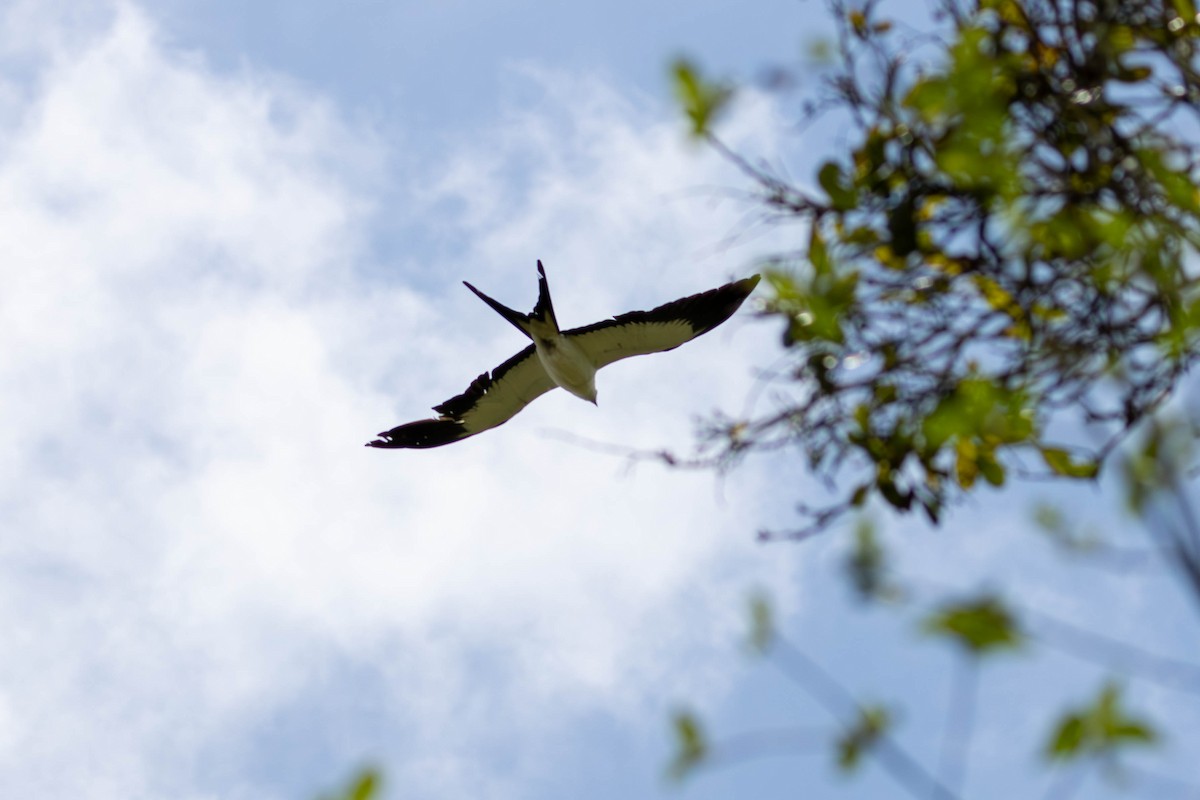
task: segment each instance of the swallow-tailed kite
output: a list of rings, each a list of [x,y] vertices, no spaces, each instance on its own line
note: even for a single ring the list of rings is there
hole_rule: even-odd
[[[561,331],[554,314],[544,268],[538,260],[539,296],[532,314],[522,314],[504,306],[464,281],[466,287],[534,342],[495,369],[476,378],[464,393],[434,407],[440,417],[408,423],[383,432],[366,446],[382,448],[430,448],[448,444],[503,424],[541,395],[557,386],[584,400],[596,403],[595,371],[622,358],[671,350],[717,327],[731,317],[760,281],[756,275],[646,311],[634,311],[583,327]]]

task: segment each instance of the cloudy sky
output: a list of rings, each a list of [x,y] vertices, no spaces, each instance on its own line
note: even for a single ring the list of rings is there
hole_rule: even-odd
[[[788,524],[792,502],[812,484],[784,463],[754,463],[724,478],[628,462],[565,437],[651,449],[689,447],[697,417],[718,409],[741,411],[760,369],[776,358],[777,332],[743,316],[672,354],[622,363],[600,375],[598,409],[555,391],[499,430],[443,450],[386,452],[361,447],[375,432],[421,416],[524,345],[514,331],[460,286],[464,278],[517,309],[534,302],[536,259],[546,262],[560,320],[571,326],[667,301],[750,273],[756,254],[789,241],[787,232],[759,237],[723,190],[739,182],[728,164],[687,142],[664,77],[670,58],[687,51],[726,73],[751,78],[768,61],[793,59],[825,23],[816,0],[563,4],[534,0],[416,2],[260,2],[13,0],[0,5],[0,530],[0,782],[13,797],[303,799],[339,784],[363,763],[381,766],[393,798],[794,797],[878,797],[892,785],[874,770],[851,783],[834,774],[826,750],[720,770],[679,788],[664,781],[670,711],[684,704],[702,710],[723,731],[789,724],[830,728],[819,706],[741,649],[748,593],[769,590],[788,628],[856,691],[928,690],[930,710],[913,709],[907,736],[934,761],[949,663],[941,651],[911,647],[912,631],[849,610],[834,536],[801,548],[755,544],[757,527]],[[1003,561],[1008,579],[1028,580],[1048,608],[1089,613],[1073,585],[1045,588],[1022,555],[1037,542],[1016,535],[1037,492],[1027,491],[999,512],[985,500],[960,515],[962,537],[906,526],[913,568],[933,578],[949,562],[958,576],[988,575]],[[739,146],[804,164],[780,109],[748,92],[723,130]],[[972,775],[987,797],[1012,772],[986,737]],[[1173,605],[1151,636],[1168,649],[1191,618]],[[1030,688],[1011,676],[992,694],[1001,717]],[[1112,624],[1139,625],[1133,609]],[[1146,703],[1171,702],[1148,688]]]

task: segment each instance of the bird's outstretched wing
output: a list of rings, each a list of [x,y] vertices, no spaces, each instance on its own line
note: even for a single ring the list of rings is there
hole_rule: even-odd
[[[749,277],[705,292],[680,299],[647,311],[635,311],[615,316],[611,319],[562,332],[579,346],[598,369],[623,358],[671,350],[717,327],[733,315],[757,285],[759,275]]]
[[[473,381],[466,391],[434,408],[440,417],[408,423],[379,434],[380,438],[369,442],[367,446],[382,448],[431,448],[451,443],[497,426],[509,420],[529,403],[555,386],[536,354],[534,346],[530,345],[492,371],[490,375],[485,372]]]

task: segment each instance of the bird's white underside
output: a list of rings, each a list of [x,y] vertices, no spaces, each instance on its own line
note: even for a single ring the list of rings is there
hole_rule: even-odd
[[[462,421],[472,434],[493,427],[506,421],[539,396],[558,386],[581,397],[580,375],[594,375],[595,371],[620,359],[670,350],[690,340],[695,335],[692,326],[683,320],[675,322],[641,322],[609,327],[580,334],[552,334],[556,346],[552,348],[537,347],[493,384]],[[553,355],[542,355],[548,349]]]

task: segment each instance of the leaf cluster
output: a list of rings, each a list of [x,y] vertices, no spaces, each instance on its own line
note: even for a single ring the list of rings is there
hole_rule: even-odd
[[[762,314],[782,322],[784,345],[795,358],[778,383],[775,408],[725,427],[738,432],[727,457],[784,446],[800,447],[812,467],[832,478],[853,474],[849,491],[830,507],[812,512],[817,527],[875,498],[900,511],[920,509],[936,524],[946,505],[980,484],[1000,486],[1015,472],[1093,479],[1116,441],[1167,398],[1196,356],[1200,325],[1200,292],[1192,264],[1200,239],[1200,149],[1182,133],[1200,121],[1199,18],[1193,0],[944,0],[938,6],[941,27],[931,41],[879,17],[877,1],[847,9],[836,0],[839,60],[826,79],[821,100],[804,113],[846,121],[851,151],[820,166],[814,187],[802,186],[730,153],[755,182],[757,201],[773,221],[804,226],[808,246],[769,259],[770,295]],[[1094,430],[1087,445],[1057,443],[1050,434],[1065,414]],[[699,131],[712,135],[705,117],[692,116]],[[696,97],[726,98],[714,88]]]

